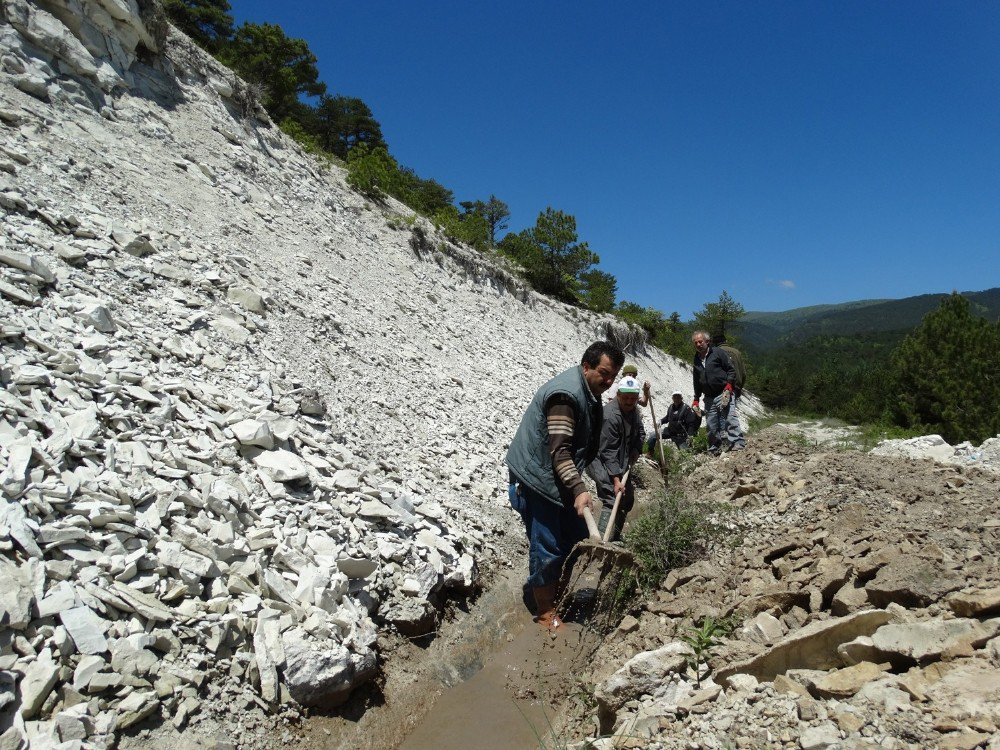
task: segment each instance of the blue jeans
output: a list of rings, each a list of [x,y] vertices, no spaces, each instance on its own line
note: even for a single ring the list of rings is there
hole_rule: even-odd
[[[520,483],[509,486],[509,496],[512,507],[521,515],[529,542],[529,574],[526,585],[530,587],[543,586],[558,582],[565,559],[576,543],[588,537],[586,522],[577,515],[574,507],[558,506]]]
[[[721,451],[723,438],[727,440],[732,448],[745,448],[745,442],[739,422],[735,396],[731,397],[729,405],[725,408],[721,407],[722,393],[709,401],[706,419],[709,452],[717,454]]]
[[[742,431],[739,418],[738,409],[739,398],[734,394],[731,400],[726,423],[726,435],[732,448],[743,448],[746,444]]]

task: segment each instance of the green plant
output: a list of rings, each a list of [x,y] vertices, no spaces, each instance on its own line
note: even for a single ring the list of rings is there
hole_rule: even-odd
[[[691,647],[692,652],[688,657],[688,663],[695,673],[697,683],[700,687],[701,673],[701,666],[711,655],[714,648],[721,643],[720,639],[729,635],[736,627],[738,620],[732,616],[724,618],[716,618],[709,616],[704,618],[700,626],[693,626],[685,633],[680,636],[681,640]]]
[[[386,220],[387,225],[394,230],[400,230],[413,229],[418,218],[418,213],[414,213],[407,215],[403,215],[392,213]]]
[[[845,448],[856,448],[863,451],[871,450],[883,440],[894,439],[907,439],[925,434],[922,429],[916,428],[906,428],[884,422],[878,422],[861,425],[855,436],[841,441],[841,446]]]
[[[708,453],[708,438],[707,429],[702,428],[691,438],[691,448],[694,453]]]
[[[739,536],[733,508],[727,505],[718,505],[704,501],[687,499],[678,491],[666,491],[645,512],[634,520],[624,538],[625,545],[633,554],[638,562],[637,581],[642,589],[648,591],[659,586],[670,570],[687,565],[704,556],[712,544],[725,538],[735,543]]]
[[[926,315],[920,325],[900,343],[892,356],[892,366],[897,388],[894,399],[895,423],[940,434],[951,443],[967,440],[979,442],[1000,432],[1000,412],[995,408],[1000,396],[1000,379],[997,375],[997,351],[1000,346],[1000,324],[983,319],[974,312],[968,299],[955,292],[942,300],[938,308]]]
[[[294,119],[290,118],[286,118],[279,124],[279,128],[287,135],[297,142],[306,152],[315,156],[328,166],[333,159],[332,155],[324,149],[317,138],[306,130],[301,123]]]
[[[163,0],[162,7],[174,24],[200,46],[210,51],[216,51],[233,35],[233,17],[229,12],[231,8],[228,0]]]
[[[280,122],[290,116],[297,117],[303,110],[300,96],[318,96],[325,93],[327,87],[318,78],[317,57],[310,51],[306,40],[288,37],[280,26],[268,23],[260,24],[245,22],[225,42],[219,52],[220,60],[249,82],[261,84],[263,94],[263,103],[267,111],[275,121]]]
[[[804,434],[795,430],[790,430],[786,432],[788,442],[801,447],[811,447],[815,445],[814,441],[812,441]]]
[[[648,454],[649,458],[655,462],[661,470],[665,472],[669,478],[689,475],[697,464],[690,449],[679,450],[670,440],[660,440],[654,443]],[[661,455],[661,444],[663,450]]]
[[[466,244],[479,250],[487,249],[489,242],[489,229],[485,219],[478,215],[466,213],[461,215],[454,205],[449,205],[437,210],[432,217],[434,224],[451,240]]]
[[[398,174],[398,165],[395,160],[384,147],[370,148],[362,142],[349,152],[347,162],[348,166],[347,185],[373,200],[383,200],[385,195],[389,193],[394,181]]]

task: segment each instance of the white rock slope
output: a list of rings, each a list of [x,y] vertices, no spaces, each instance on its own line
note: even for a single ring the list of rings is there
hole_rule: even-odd
[[[168,40],[153,3],[134,0],[0,0],[0,560],[0,747],[109,747],[119,731],[153,715],[183,727],[209,711],[336,703],[375,672],[378,627],[419,635],[433,629],[444,597],[473,589],[479,565],[496,563],[513,519],[503,500],[502,455],[534,387],[572,363],[605,322],[540,297],[482,256],[443,243],[427,226],[385,221],[394,210],[372,206],[347,189],[338,169],[322,170],[270,124],[236,78],[173,31]],[[685,367],[655,352],[637,360],[658,393],[691,388]]]

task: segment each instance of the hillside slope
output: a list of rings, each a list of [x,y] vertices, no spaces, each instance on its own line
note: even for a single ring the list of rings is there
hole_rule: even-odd
[[[379,632],[422,634],[434,629],[443,601],[475,590],[480,572],[505,559],[506,540],[521,533],[505,500],[504,450],[534,389],[553,374],[578,362],[581,351],[611,322],[538,296],[485,257],[447,243],[424,223],[388,222],[403,206],[374,206],[346,188],[341,170],[321,168],[271,125],[236,77],[180,35],[166,30],[150,2],[4,0],[0,86],[0,477],[0,731],[3,747],[77,740],[103,748],[131,726],[157,715],[182,728],[209,715],[242,723],[284,704],[283,720],[297,714],[296,704],[331,704],[376,674]],[[687,367],[655,350],[633,357],[658,394],[691,389]]]
[[[751,347],[764,350],[782,345],[802,343],[813,336],[905,332],[915,328],[926,314],[937,308],[946,293],[920,295],[896,300],[881,299],[858,301],[835,305],[819,305],[778,312],[749,312],[740,323],[741,340]],[[1000,287],[982,291],[961,293],[971,301],[973,312],[992,321],[1000,318]]]

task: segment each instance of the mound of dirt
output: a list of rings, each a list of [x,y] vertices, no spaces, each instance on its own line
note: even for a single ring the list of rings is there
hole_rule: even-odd
[[[591,675],[597,708],[571,711],[568,734],[593,735],[594,712],[608,737],[596,740],[594,747],[705,748],[851,748],[1000,747],[1000,556],[1000,520],[995,518],[1000,476],[991,470],[967,466],[942,466],[929,460],[816,449],[790,439],[786,430],[776,427],[752,436],[746,451],[700,462],[681,482],[685,494],[736,507],[740,527],[728,544],[716,547],[706,559],[670,573],[660,589],[606,641],[594,662],[610,666]],[[706,647],[699,664],[685,643],[709,617],[718,623],[718,645]],[[661,670],[654,682],[634,677],[638,662]],[[668,659],[667,652],[689,654],[687,659]]]

